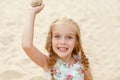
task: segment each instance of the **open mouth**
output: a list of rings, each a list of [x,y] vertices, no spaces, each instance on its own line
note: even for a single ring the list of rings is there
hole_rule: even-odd
[[[58,50],[61,52],[65,52],[69,49],[68,48],[62,47],[58,47]]]

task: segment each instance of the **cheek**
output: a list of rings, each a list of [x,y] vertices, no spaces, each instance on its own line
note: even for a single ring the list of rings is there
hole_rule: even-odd
[[[74,41],[70,42],[69,45],[71,45],[72,48],[74,48],[76,44],[76,42]]]
[[[52,39],[52,47],[54,48],[57,44],[57,42],[56,41]]]

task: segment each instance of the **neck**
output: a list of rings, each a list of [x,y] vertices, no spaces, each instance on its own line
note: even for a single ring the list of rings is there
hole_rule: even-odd
[[[73,64],[77,62],[75,61],[73,56],[71,55],[69,56],[60,58],[61,60],[67,63]]]

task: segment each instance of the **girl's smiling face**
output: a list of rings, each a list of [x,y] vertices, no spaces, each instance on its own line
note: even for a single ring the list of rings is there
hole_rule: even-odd
[[[74,25],[70,24],[55,24],[52,30],[52,47],[54,51],[58,56],[58,57],[62,58],[66,59],[64,58],[69,58],[70,59],[72,55],[72,52],[75,46],[76,36],[75,32],[73,28]]]

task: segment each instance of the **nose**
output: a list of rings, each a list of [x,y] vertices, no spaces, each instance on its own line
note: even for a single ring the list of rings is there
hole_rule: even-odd
[[[66,43],[66,42],[65,38],[61,38],[60,42],[58,42],[62,45],[65,45]]]

